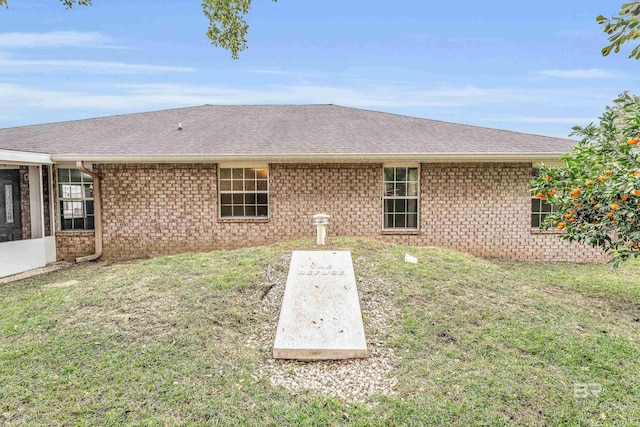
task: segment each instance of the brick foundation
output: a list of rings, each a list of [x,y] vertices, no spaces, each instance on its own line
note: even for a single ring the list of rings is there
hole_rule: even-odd
[[[71,261],[76,258],[82,256],[93,254],[95,249],[95,242],[94,233],[91,231],[58,231],[56,234],[56,247],[57,259],[60,261]]]
[[[532,232],[530,228],[531,199],[528,187],[531,174],[531,163],[491,164],[487,163],[421,164],[420,230],[400,233],[382,231],[382,164],[274,164],[269,165],[270,219],[240,220],[218,219],[217,192],[217,166],[213,164],[118,164],[98,165],[97,169],[103,181],[104,258],[134,258],[189,251],[204,251],[216,248],[261,244],[316,234],[311,215],[322,212],[331,215],[328,236],[361,236],[414,245],[435,245],[467,252],[481,257],[530,260],[600,261],[606,259],[598,250],[560,240],[556,234]],[[93,234],[57,232],[59,258],[93,253]]]

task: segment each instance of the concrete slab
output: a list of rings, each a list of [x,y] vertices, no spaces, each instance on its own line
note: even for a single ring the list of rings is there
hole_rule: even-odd
[[[295,251],[292,255],[273,351],[273,358],[309,360],[361,358],[367,357],[367,348],[351,255],[349,251]]]

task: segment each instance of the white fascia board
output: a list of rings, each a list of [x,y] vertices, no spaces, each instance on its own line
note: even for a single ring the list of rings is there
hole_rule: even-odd
[[[21,151],[7,150],[0,149],[0,164],[23,165],[46,165],[53,164],[51,157],[51,155],[42,153],[24,152]]]
[[[82,161],[97,163],[224,163],[241,162],[294,163],[365,162],[373,163],[404,162],[432,163],[455,162],[520,162],[535,163],[559,161],[563,153],[415,153],[393,154],[382,153],[377,154],[344,153],[332,154],[314,154],[278,155],[263,155],[257,154],[235,155],[203,155],[199,154],[175,155],[121,155],[77,154],[52,155],[52,160],[56,163]]]

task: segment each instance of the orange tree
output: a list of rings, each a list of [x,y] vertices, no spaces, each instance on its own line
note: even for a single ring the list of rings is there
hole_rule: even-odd
[[[585,127],[574,127],[572,135],[578,135],[583,138],[571,151],[562,157],[563,166],[549,167],[539,164],[540,176],[532,182],[532,190],[535,197],[547,200],[556,207],[556,213],[548,215],[541,228],[553,227],[565,231],[560,237],[570,241],[585,242],[595,247],[600,247],[614,258],[614,265],[633,256],[640,257],[640,97],[623,93],[605,112],[597,125],[593,123]]]

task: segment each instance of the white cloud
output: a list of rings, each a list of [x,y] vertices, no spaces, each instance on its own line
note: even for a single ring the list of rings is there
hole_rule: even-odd
[[[313,79],[311,78],[320,79],[330,77],[329,75],[321,73],[305,71],[297,70],[266,69],[250,69],[246,72],[253,74],[270,75],[272,76],[295,77],[303,79]]]
[[[260,74],[273,75],[286,76],[297,75],[297,73],[291,71],[287,71],[274,69],[251,69],[246,71],[253,74]]]
[[[619,78],[624,77],[620,74],[603,69],[593,68],[588,69],[582,69],[564,70],[560,69],[550,70],[541,70],[537,73],[542,76],[575,79],[596,79]]]
[[[522,117],[522,118],[512,120],[514,121],[528,123],[553,124],[582,125],[590,123],[595,121],[596,119],[592,117]]]
[[[195,68],[185,67],[144,64],[136,64],[119,62],[107,61],[69,60],[29,60],[13,59],[0,54],[0,73],[40,74],[61,71],[77,73],[110,74],[140,74],[174,72],[194,72]]]
[[[125,86],[131,93],[152,99],[164,99],[187,104],[210,103],[243,103],[330,103],[349,106],[368,107],[413,107],[417,106],[440,107],[451,107],[473,105],[494,104],[513,99],[523,100],[523,97],[507,89],[485,89],[468,86],[459,88],[447,87],[432,89],[423,89],[411,86],[364,87],[321,85],[290,85],[272,86],[261,89],[243,89],[206,85],[158,84],[134,84]]]
[[[540,116],[524,116],[522,117],[489,118],[484,119],[487,121],[493,122],[516,123],[552,124],[575,125],[581,125],[596,121],[596,117],[566,117],[560,116],[556,117],[552,116],[548,117]]]
[[[157,84],[121,84],[88,91],[43,89],[12,83],[0,83],[0,115],[13,116],[18,108],[27,108],[32,114],[34,110],[51,111],[65,109],[83,109],[88,115],[97,115],[106,112],[130,111],[169,107],[208,104],[328,103],[367,108],[424,107],[454,107],[501,103],[506,100],[519,99],[515,91],[503,89],[484,89],[471,87],[423,89],[409,87],[363,88],[342,87],[336,86],[286,85],[252,89],[207,85]]]
[[[89,47],[112,48],[116,47],[113,39],[101,33],[97,32],[61,31],[51,31],[53,32],[38,33],[18,32],[0,33],[0,49],[10,50],[14,49],[35,48],[70,47]]]

